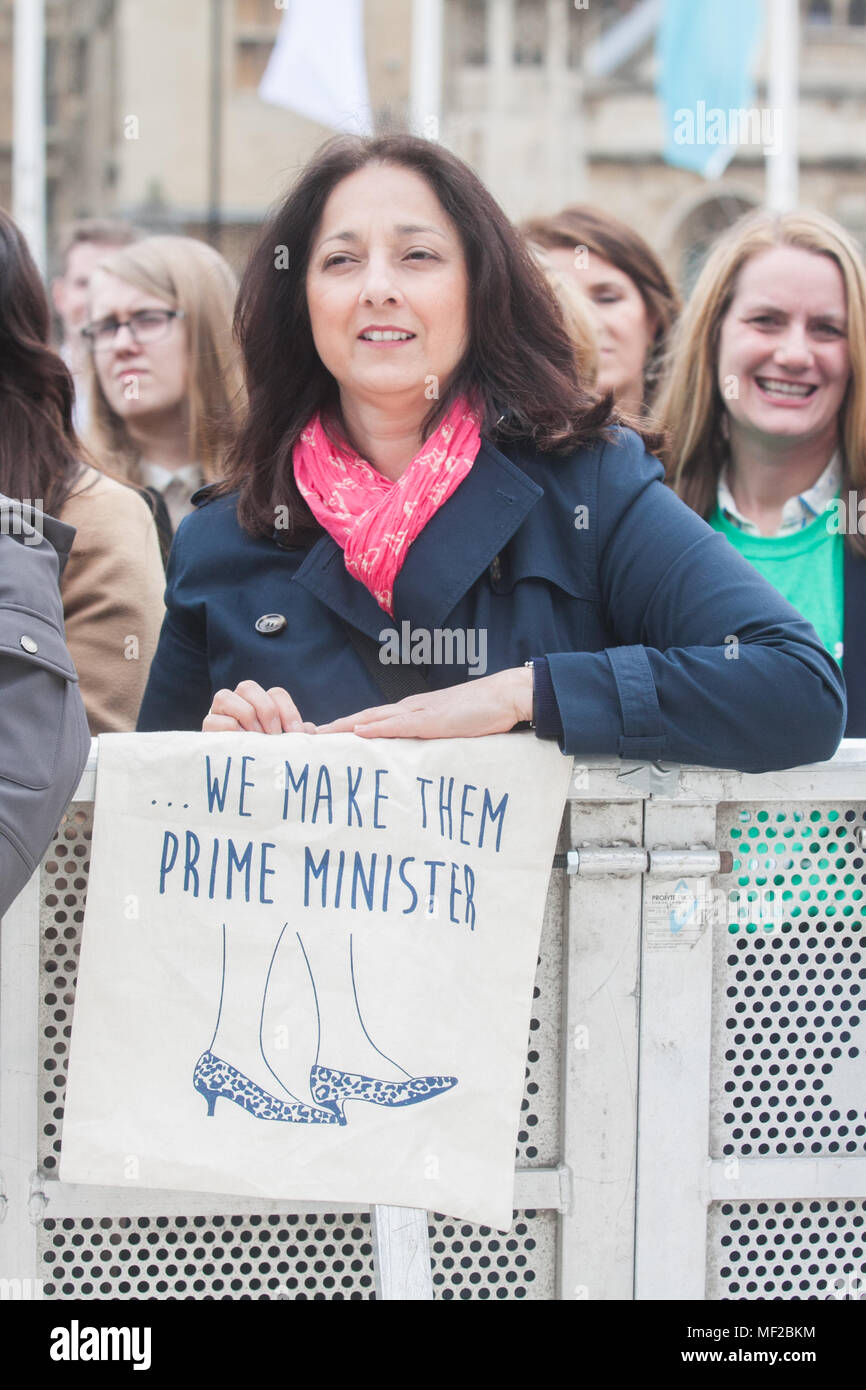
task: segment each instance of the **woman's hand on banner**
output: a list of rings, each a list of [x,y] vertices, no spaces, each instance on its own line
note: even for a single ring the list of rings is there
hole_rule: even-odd
[[[363,737],[438,738],[474,737],[510,731],[519,722],[532,719],[532,671],[521,666],[444,689],[413,695],[393,704],[372,707],[316,728],[319,734],[354,732]]]
[[[305,722],[288,692],[280,687],[272,687],[266,691],[253,680],[240,682],[233,692],[223,688],[214,695],[210,711],[203,721],[202,730],[206,732],[228,732],[243,731],[274,734],[289,732],[316,732],[315,724]]]

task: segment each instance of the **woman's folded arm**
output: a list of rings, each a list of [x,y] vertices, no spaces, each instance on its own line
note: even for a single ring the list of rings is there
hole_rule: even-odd
[[[845,729],[845,688],[839,670],[811,627],[732,547],[663,485],[661,465],[645,453],[636,436],[628,434],[603,449],[599,467],[598,512],[600,586],[609,626],[619,637],[618,645],[601,652],[548,654],[550,676],[563,728],[562,751],[575,754],[617,752],[620,756],[729,767],[754,773],[831,758]]]

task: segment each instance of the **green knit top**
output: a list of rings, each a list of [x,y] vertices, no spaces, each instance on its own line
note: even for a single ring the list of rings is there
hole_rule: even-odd
[[[843,579],[844,535],[827,527],[830,509],[797,532],[779,537],[765,537],[748,533],[731,523],[716,506],[708,521],[711,526],[726,536],[729,541],[814,627],[826,649],[837,661],[841,661],[844,623],[844,583]]]

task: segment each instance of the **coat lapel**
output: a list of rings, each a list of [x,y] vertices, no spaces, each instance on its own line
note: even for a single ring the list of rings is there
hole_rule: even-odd
[[[346,622],[378,641],[380,631],[391,623],[388,614],[381,609],[367,588],[346,571],[343,550],[331,536],[326,534],[317,541],[293,577],[293,582],[298,584],[323,603]]]
[[[485,439],[470,472],[445,504],[438,510],[410,548],[394,587],[395,622],[407,618],[413,625],[431,630],[440,627],[444,620],[515,533],[542,495],[544,490]]]
[[[381,630],[407,619],[415,626],[432,630],[438,627],[511,538],[542,495],[544,490],[489,442],[484,440],[470,472],[449,499],[441,506],[410,547],[394,588],[394,620],[378,606],[367,588],[346,572],[342,550],[329,535],[318,539],[293,579],[354,627],[378,641]]]

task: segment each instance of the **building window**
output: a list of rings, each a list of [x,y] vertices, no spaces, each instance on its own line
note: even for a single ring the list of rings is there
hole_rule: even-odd
[[[273,28],[278,27],[283,12],[274,4],[274,0],[235,0],[235,22],[238,27],[251,27]]]
[[[591,19],[588,8],[581,10],[570,4],[568,11],[568,37],[567,66],[574,68],[582,66],[582,55],[589,40],[587,36],[588,23]]]
[[[46,226],[50,229],[56,229],[58,224],[59,191],[58,186],[59,181],[56,177],[48,175],[45,181],[45,210]]]
[[[73,95],[84,96],[87,89],[88,51],[88,39],[84,36],[77,36],[74,42],[72,50],[70,89]]]
[[[234,86],[240,90],[254,90],[258,87],[270,57],[284,11],[276,7],[272,0],[235,0],[233,44],[234,56]]]
[[[603,32],[612,27],[628,14],[635,6],[636,0],[601,0],[601,10],[600,17],[601,27]]]
[[[675,236],[673,248],[679,263],[679,281],[686,294],[690,293],[706,258],[718,237],[742,216],[756,205],[750,198],[732,192],[724,191],[719,194],[710,196],[693,208],[682,220]]]
[[[547,9],[545,0],[516,0],[514,12],[514,61],[517,66],[539,66],[544,63],[547,49]]]
[[[235,75],[235,86],[239,89],[250,89],[257,88],[264,74],[273,45],[254,40],[241,39],[236,42],[234,71]]]
[[[52,127],[58,123],[59,113],[59,89],[58,76],[60,43],[57,37],[49,36],[45,39],[44,58],[44,66],[45,118],[47,126]]]
[[[832,21],[832,9],[831,0],[809,0],[807,15],[807,23],[814,25],[830,25]]]
[[[487,6],[484,0],[456,0],[452,6],[453,38],[452,54],[457,66],[484,66],[487,61]]]

